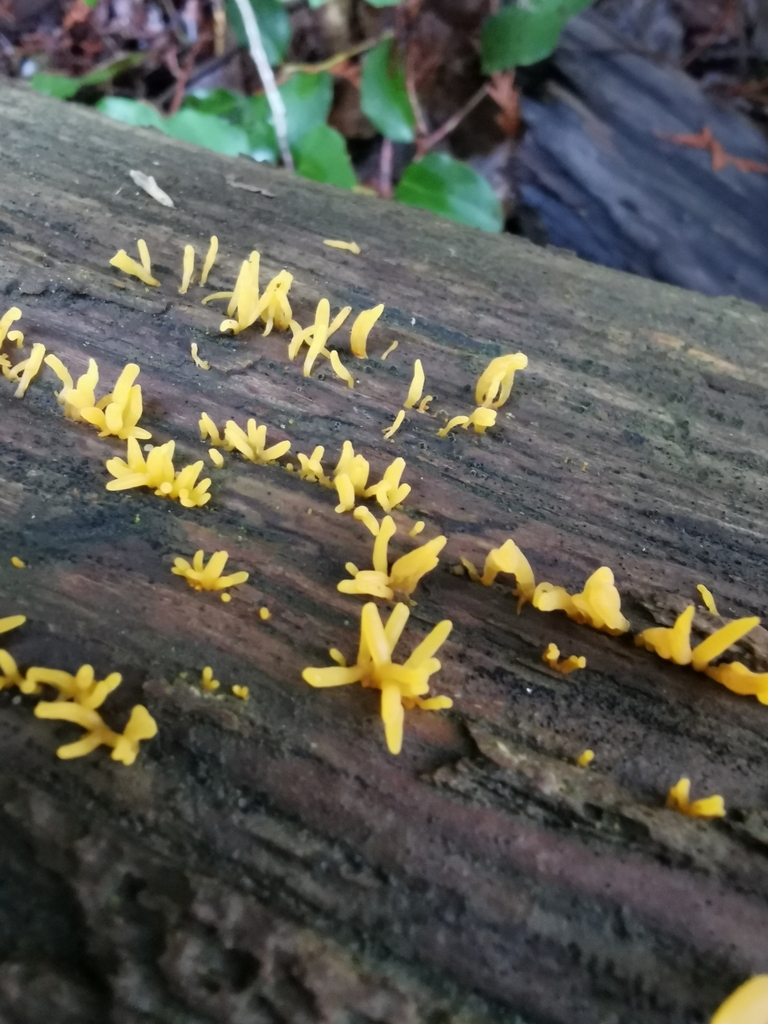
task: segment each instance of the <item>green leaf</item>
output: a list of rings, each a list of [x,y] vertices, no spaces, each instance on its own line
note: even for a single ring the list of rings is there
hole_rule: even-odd
[[[395,198],[403,203],[425,209],[462,223],[492,232],[499,232],[504,227],[501,206],[489,183],[471,167],[444,154],[430,153],[419,162],[411,163],[406,169],[396,189]]]
[[[255,161],[277,163],[279,156],[279,149],[274,129],[272,124],[271,113],[268,103],[264,94],[248,98],[242,125],[248,137],[251,156]]]
[[[190,109],[182,109],[177,113],[161,120],[160,128],[164,133],[181,140],[197,144],[217,152],[233,156],[249,153],[250,147],[246,132],[240,127],[222,118]]]
[[[343,188],[353,188],[357,182],[351,163],[344,138],[334,129],[325,124],[317,126],[303,136],[293,149],[297,173],[312,180],[336,185]]]
[[[508,6],[486,20],[483,26],[481,43],[483,71],[488,74],[514,67],[533,64],[548,57],[556,47],[561,31],[569,19],[589,6],[593,0],[528,0],[527,7]]]
[[[265,51],[271,65],[275,67],[283,61],[291,36],[291,28],[289,15],[279,0],[249,0],[256,15]],[[239,10],[234,0],[226,0],[226,13],[228,21],[240,46],[248,47],[248,43]]]
[[[361,85],[361,106],[365,115],[382,134],[394,142],[413,142],[415,121],[413,111],[406,91],[404,69],[393,48],[393,39],[385,39],[370,51],[364,58]]]
[[[290,145],[294,145],[310,130],[326,122],[333,100],[333,80],[329,72],[316,73],[296,73],[278,89],[285,104],[288,129],[288,140]]]
[[[112,96],[103,98],[96,104],[96,108],[113,119],[138,127],[154,127],[162,130],[162,118],[156,108],[146,103],[141,102],[126,98]]]
[[[185,97],[181,105],[181,109],[191,108],[200,112],[225,117],[237,123],[241,121],[246,100],[244,96],[223,88],[218,88],[211,90],[199,90]]]
[[[401,0],[367,0],[369,5],[378,8],[382,8],[386,7],[395,6],[401,2]]]
[[[77,77],[70,77],[56,74],[36,73],[30,79],[30,85],[36,90],[58,98],[68,99],[74,96],[83,86],[94,86],[110,81],[120,74],[142,63],[144,59],[144,54],[135,54],[120,59],[103,68],[98,69],[85,76]]]

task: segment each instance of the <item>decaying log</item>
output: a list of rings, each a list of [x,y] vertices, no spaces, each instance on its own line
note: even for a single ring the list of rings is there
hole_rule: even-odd
[[[329,664],[328,647],[354,654],[361,600],[336,592],[347,559],[368,567],[372,540],[362,525],[334,512],[335,494],[286,472],[227,456],[207,508],[188,510],[145,492],[108,493],[104,461],[125,447],[63,417],[47,371],[20,401],[0,378],[1,614],[25,613],[29,623],[2,641],[20,663],[124,673],[104,712],[118,727],[139,700],[156,716],[160,731],[128,769],[103,752],[65,763],[53,753],[79,730],[33,717],[34,699],[0,693],[0,1020],[88,1024],[505,1021],[633,1024],[705,1021],[728,992],[751,973],[768,970],[768,709],[617,638],[526,606],[518,616],[508,583],[485,588],[453,573],[462,555],[481,563],[489,547],[513,535],[541,579],[577,589],[600,564],[612,566],[633,630],[666,623],[707,583],[724,617],[764,612],[768,560],[766,404],[768,316],[749,303],[708,298],[610,271],[510,238],[483,235],[396,205],[330,189],[108,121],[93,112],[4,86],[0,95],[0,280],[5,306],[20,305],[28,344],[40,340],[78,374],[94,356],[106,384],[131,360],[140,363],[147,425],[158,442],[174,437],[184,459],[206,458],[197,417],[256,419],[303,453],[322,443],[331,466],[345,438],[370,457],[376,474],[401,454],[412,489],[398,521],[425,519],[424,537],[448,535],[440,567],[419,586],[403,649],[444,616],[454,621],[436,688],[455,700],[448,713],[407,712],[402,755],[385,750],[376,692],[355,686],[316,692],[300,679],[304,666]],[[184,243],[203,251],[215,231],[222,245],[210,285],[227,289],[251,248],[262,251],[264,274],[287,267],[294,275],[295,316],[306,325],[320,296],[355,309],[386,303],[366,362],[350,360],[358,384],[350,391],[327,371],[306,379],[286,357],[285,335],[219,336],[220,309],[200,306],[201,288],[177,294]],[[472,410],[472,384],[490,357],[520,348],[530,359],[493,431],[436,438],[445,416]],[[229,550],[231,567],[252,573],[229,604],[193,591],[168,570],[197,548]],[[696,821],[664,809],[664,795],[682,774],[692,777],[695,797],[721,792],[729,812],[724,821]],[[430,415],[411,414],[390,443],[381,437],[403,401],[417,356],[437,397]],[[152,290],[108,267],[110,256],[145,237],[162,287]],[[563,678],[540,661],[549,641],[587,658],[588,669]],[[153,174],[177,204],[168,210],[132,185],[130,168]],[[768,668],[768,643],[758,630],[741,653],[755,667]],[[359,257],[323,247],[328,237],[357,240]],[[206,664],[224,684],[215,696],[197,685]],[[193,340],[213,367],[204,373],[189,358]],[[273,193],[275,198],[226,185],[230,176]],[[585,746],[597,753],[588,771],[573,764]],[[229,694],[232,683],[250,686],[247,704]],[[394,337],[400,346],[384,363],[378,357]]]

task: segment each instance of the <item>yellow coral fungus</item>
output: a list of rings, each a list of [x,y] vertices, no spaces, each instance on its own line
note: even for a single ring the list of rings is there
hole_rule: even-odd
[[[126,250],[120,249],[108,263],[122,271],[141,280],[146,285],[155,287],[159,286],[159,281],[151,275],[151,263],[147,245],[143,239],[138,239],[137,246],[141,262],[138,262],[127,254]]]
[[[210,363],[199,356],[198,344],[196,342],[192,342],[190,348],[191,355],[194,363],[199,368],[206,371],[210,369]]]
[[[12,566],[16,568],[22,569],[26,567],[26,563],[22,559],[17,556],[12,556],[10,560]]]
[[[542,660],[552,669],[566,675],[576,670],[586,668],[586,658],[583,656],[578,656],[572,655],[560,662],[560,650],[554,643],[550,643],[546,649],[542,656]]]
[[[528,359],[523,353],[519,352],[498,357],[492,360],[483,372],[476,385],[475,398],[477,405],[495,409],[500,408],[507,400],[510,394],[516,371],[526,368],[528,364]]]
[[[710,1024],[764,1024],[768,1019],[768,974],[754,976],[739,987],[722,1003],[711,1020]]]
[[[321,462],[325,450],[323,446],[316,446],[309,457],[302,453],[297,453],[300,465],[297,475],[301,478],[309,482],[316,482],[326,486],[332,486],[332,482],[329,480],[324,471]]]
[[[193,246],[188,244],[184,246],[183,258],[182,282],[178,289],[179,294],[186,294],[192,279],[194,267],[195,252]]]
[[[512,574],[516,577],[517,584],[515,595],[518,599],[518,612],[524,603],[529,602],[533,599],[535,588],[535,579],[529,561],[512,539],[508,539],[501,547],[492,549],[487,555],[482,576],[478,573],[473,563],[462,557],[461,561],[472,580],[489,587],[500,572]]]
[[[23,342],[23,335],[18,331],[8,331],[11,325],[22,317],[22,313],[20,309],[14,306],[8,309],[0,319],[0,349],[6,338],[10,341],[16,341],[20,344],[19,337]]]
[[[384,511],[388,513],[398,506],[407,497],[411,490],[410,485],[400,483],[402,474],[406,467],[405,459],[397,458],[387,467],[381,480],[365,489],[363,496],[367,498],[374,497]]]
[[[211,482],[210,478],[196,481],[203,467],[202,460],[187,466],[176,474],[173,463],[175,441],[170,441],[163,445],[152,447],[145,461],[137,440],[131,436],[127,443],[127,461],[120,458],[114,458],[107,461],[106,468],[115,479],[107,483],[107,490],[118,491],[138,487],[149,487],[156,495],[177,500],[185,507],[201,507],[209,501],[211,495],[207,492]]]
[[[359,570],[350,562],[345,566],[353,578],[339,582],[337,589],[342,593],[363,594],[390,600],[397,594],[411,595],[424,575],[436,568],[439,561],[438,555],[446,543],[447,537],[439,536],[399,558],[388,568],[388,544],[396,532],[396,525],[391,516],[384,516],[375,538],[373,552],[373,570]]]
[[[339,504],[336,509],[337,513],[353,510],[355,503],[355,497],[365,497],[370,468],[368,461],[361,454],[355,454],[351,441],[347,440],[343,443],[340,457],[333,471],[333,484],[336,488],[339,498]]]
[[[412,408],[421,400],[425,381],[425,376],[422,364],[420,359],[416,359],[414,365],[414,370],[412,379],[404,406],[405,409]]]
[[[594,752],[590,749],[585,749],[579,756],[576,762],[579,767],[586,768],[594,759]]]
[[[200,285],[205,285],[216,258],[219,246],[218,237],[214,235],[210,237],[210,241],[209,248],[206,255],[200,277]]]
[[[768,672],[759,673],[753,672],[740,662],[734,662],[713,666],[709,666],[704,669],[705,674],[738,695],[755,696],[761,704],[768,704]]]
[[[476,433],[484,434],[487,429],[495,425],[497,414],[495,410],[482,407],[477,407],[469,416],[465,415],[458,415],[449,420],[447,424],[436,433],[438,437],[445,437],[452,430],[456,427],[461,426],[464,430],[473,426]]]
[[[223,550],[215,552],[210,556],[208,563],[204,565],[204,552],[202,549],[195,552],[192,564],[183,558],[176,556],[171,572],[184,577],[192,588],[198,591],[219,591],[245,583],[249,577],[248,572],[241,571],[225,576],[221,575],[229,557],[228,552]]]
[[[138,364],[128,363],[122,370],[112,392],[105,396],[97,402],[95,407],[84,407],[80,409],[81,417],[99,429],[101,437],[115,436],[123,440],[132,438],[145,440],[151,438],[151,432],[137,426],[143,411],[142,387],[134,382],[140,371]]]
[[[290,320],[290,326],[292,333],[292,338],[288,348],[288,356],[291,361],[297,356],[303,345],[310,346],[315,334],[315,323],[310,324],[307,328],[302,329],[295,320]],[[343,325],[351,311],[351,306],[342,308],[327,327],[326,336],[326,342]],[[330,359],[330,352],[324,347],[320,354]]]
[[[20,687],[25,694],[39,694],[42,684],[58,690],[58,700],[70,700],[90,710],[100,707],[108,695],[119,686],[122,680],[121,674],[116,672],[110,674],[103,680],[97,680],[92,666],[87,664],[81,666],[75,674],[61,670],[42,667],[33,667],[29,669],[23,682]]]
[[[359,358],[367,358],[367,342],[370,331],[385,309],[382,303],[375,307],[363,311],[356,317],[351,329],[350,341],[352,354]]]
[[[341,240],[337,240],[325,239],[323,243],[325,245],[332,248],[348,251],[356,255],[361,253],[360,246],[354,242],[349,242]]]
[[[407,535],[410,537],[415,537],[421,533],[425,527],[425,521],[418,520],[414,525]]]
[[[353,514],[354,518],[362,522],[374,537],[378,535],[380,529],[380,525],[378,521],[368,508],[364,506],[355,507]],[[336,511],[339,511],[338,506]]]
[[[13,615],[0,618],[0,634],[4,633],[19,627],[26,622],[26,616],[22,615]]]
[[[695,609],[691,604],[680,614],[671,628],[656,627],[645,630],[635,637],[635,643],[657,653],[662,658],[673,661],[677,664],[684,665],[690,664],[692,656],[690,641],[691,626]]]
[[[583,592],[570,596],[564,588],[547,583],[541,583],[536,587],[532,597],[532,604],[540,611],[562,610],[573,620],[616,635],[626,632],[629,628],[629,623],[621,613],[620,606],[620,596],[614,584],[614,577],[610,568],[603,566],[594,572],[586,581]]]
[[[81,726],[87,732],[79,741],[61,746],[57,750],[57,756],[62,759],[69,759],[87,755],[101,745],[113,747],[111,758],[126,765],[133,764],[138,754],[140,741],[153,738],[157,732],[157,724],[143,705],[135,705],[123,733],[116,733],[106,725],[98,711],[73,702],[52,702],[40,701],[33,710],[37,718],[68,721]]]
[[[391,754],[400,754],[403,739],[404,707],[419,707],[424,710],[435,710],[452,707],[452,701],[446,697],[424,698],[429,691],[430,677],[441,668],[441,662],[433,656],[446,640],[452,628],[452,623],[447,620],[438,623],[402,665],[392,662],[394,651],[409,617],[409,608],[398,603],[384,626],[375,603],[366,603],[361,612],[360,640],[356,665],[348,667],[339,664],[326,668],[306,668],[301,675],[311,686],[321,688],[340,686],[360,682],[362,686],[381,690],[381,716],[384,723],[387,746]]]
[[[696,588],[700,595],[705,608],[713,615],[719,615],[714,599],[713,595],[705,585],[699,584]]]
[[[746,617],[729,622],[695,647],[692,652],[692,663],[695,670],[702,671],[714,659],[725,652],[728,648],[741,639],[760,623],[759,617]]]
[[[209,456],[214,464],[217,468],[222,468],[224,464],[224,459],[221,453],[215,448],[211,448],[208,452]]]
[[[215,447],[225,447],[225,440],[220,434],[218,428],[212,419],[207,413],[203,412],[198,423],[201,441],[205,441],[206,439],[210,439],[210,443]]]
[[[16,663],[12,656],[5,650],[0,649],[0,690],[14,686],[22,687],[25,682],[24,676],[19,671]]]
[[[213,692],[220,687],[220,682],[214,678],[213,670],[210,666],[206,666],[202,669],[200,684],[202,688],[209,692]]]
[[[231,690],[232,694],[242,700],[246,701],[249,697],[249,687],[242,685],[232,685]]]
[[[23,397],[32,381],[41,369],[46,349],[42,343],[35,343],[28,358],[17,363],[6,375],[8,379],[18,381],[18,386],[15,392],[15,397]]]
[[[61,391],[57,393],[57,402],[63,407],[65,416],[77,422],[86,422],[81,411],[86,408],[92,408],[96,407],[95,389],[99,380],[99,373],[97,363],[93,358],[89,359],[87,372],[79,377],[75,386],[70,372],[57,356],[50,354],[45,357],[45,363],[49,366],[64,385]]]
[[[271,614],[270,610],[266,607],[261,607],[259,610],[259,616],[262,621],[266,621],[271,618]]]
[[[716,795],[690,802],[689,798],[690,792],[690,779],[683,777],[669,791],[666,802],[667,808],[675,810],[689,817],[702,817],[709,818],[725,816],[725,808],[722,796]]]
[[[405,412],[402,408],[397,414],[392,424],[387,428],[382,431],[382,433],[385,439],[391,439],[403,423],[405,416]]]
[[[396,350],[400,342],[397,340],[393,340],[389,346],[381,356],[381,360],[385,361],[391,353]]]
[[[255,419],[248,419],[246,426],[248,431],[244,431],[233,420],[227,421],[224,433],[224,447],[228,450],[238,450],[248,461],[261,465],[273,464],[290,450],[291,442],[287,440],[279,442],[269,447],[265,447],[267,427],[263,424],[257,427]]]

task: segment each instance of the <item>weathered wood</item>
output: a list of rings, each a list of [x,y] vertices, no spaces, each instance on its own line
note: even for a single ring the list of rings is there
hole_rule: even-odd
[[[142,699],[161,727],[131,769],[103,755],[61,763],[53,750],[77,731],[33,718],[31,700],[0,694],[0,1016],[16,1021],[116,1022],[505,1021],[634,1024],[702,1021],[749,972],[768,969],[768,819],[765,782],[768,709],[617,639],[526,607],[518,617],[507,586],[484,589],[450,572],[463,554],[480,562],[491,544],[513,534],[540,578],[577,588],[600,563],[613,567],[633,628],[666,621],[706,582],[727,616],[766,611],[763,583],[768,565],[765,313],[743,302],[707,298],[599,268],[507,237],[488,237],[386,202],[335,191],[106,121],[95,113],[4,86],[0,95],[2,154],[0,280],[6,303],[22,306],[28,341],[42,341],[78,373],[92,355],[109,382],[128,359],[141,364],[147,424],[158,440],[174,437],[185,457],[205,457],[195,426],[202,409],[219,421],[252,415],[304,452],[323,442],[332,459],[349,436],[380,470],[395,454],[406,457],[412,491],[402,515],[450,538],[441,565],[419,590],[406,644],[446,615],[455,622],[436,687],[456,700],[449,713],[408,712],[403,754],[386,753],[375,693],[355,686],[318,693],[300,680],[303,666],[326,664],[329,645],[353,653],[360,602],[335,591],[346,560],[368,565],[371,538],[347,516],[334,514],[335,495],[285,472],[232,459],[215,475],[211,506],[189,511],[144,493],[107,494],[104,461],[123,447],[63,419],[47,377],[18,402],[0,380],[1,614],[25,612],[29,624],[3,640],[20,662],[121,671],[126,679],[107,705],[114,721]],[[322,294],[337,305],[387,304],[370,349],[401,340],[390,360],[355,363],[355,391],[327,375],[306,380],[286,356],[284,337],[232,339],[218,336],[219,312],[177,292],[182,244],[204,245],[215,230],[223,247],[211,284],[226,288],[249,249],[260,248],[267,269],[294,272],[297,318],[305,324]],[[442,415],[471,410],[471,385],[490,356],[520,348],[531,358],[493,432],[436,439]],[[233,567],[253,574],[229,605],[192,591],[168,570],[174,555],[227,548]],[[730,811],[723,822],[691,821],[662,808],[665,792],[684,773],[699,796],[720,791]],[[390,444],[380,438],[405,396],[414,357],[422,358],[438,416],[411,415]],[[144,236],[163,286],[150,290],[110,270],[108,258]],[[563,679],[543,666],[540,654],[550,640],[589,659],[587,670]],[[250,702],[198,693],[197,674],[209,663],[224,684],[248,684]],[[152,172],[178,205],[165,210],[131,185],[129,168]],[[364,248],[360,258],[325,249],[323,237],[355,238]],[[226,186],[231,175],[275,192],[275,199]],[[202,373],[188,357],[193,340],[215,369]],[[589,772],[572,765],[586,745],[598,754]],[[758,633],[752,664],[765,667],[768,648]],[[14,553],[29,561],[26,571],[9,567]]]

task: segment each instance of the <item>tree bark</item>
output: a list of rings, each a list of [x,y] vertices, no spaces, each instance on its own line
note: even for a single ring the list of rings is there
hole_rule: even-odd
[[[29,623],[2,639],[19,663],[122,672],[125,681],[105,705],[105,717],[120,728],[132,704],[146,703],[160,730],[129,769],[102,749],[84,759],[60,762],[54,752],[79,730],[33,717],[34,699],[0,693],[0,1020],[54,1024],[468,1022],[659,1024],[706,1021],[727,993],[751,973],[768,970],[768,709],[617,638],[527,606],[518,614],[505,577],[487,589],[452,571],[463,555],[480,564],[489,549],[512,535],[541,579],[577,590],[598,565],[612,566],[633,631],[671,621],[705,582],[726,618],[764,612],[768,563],[765,312],[742,301],[713,299],[614,272],[505,236],[487,236],[397,205],[339,191],[109,121],[92,111],[4,85],[0,91],[0,286],[7,306],[20,305],[27,344],[41,341],[79,375],[93,356],[107,386],[129,360],[140,364],[147,426],[157,443],[174,437],[181,463],[207,457],[196,428],[202,410],[219,422],[254,418],[303,453],[322,443],[330,467],[347,437],[371,460],[375,476],[401,454],[412,491],[396,519],[449,537],[440,566],[422,582],[401,646],[407,653],[440,618],[455,622],[435,688],[455,699],[449,712],[408,711],[402,755],[393,758],[384,745],[377,692],[357,687],[314,691],[300,678],[304,666],[329,664],[329,646],[354,656],[361,600],[337,592],[347,559],[368,568],[372,540],[362,525],[334,512],[335,494],[284,471],[227,456],[207,508],[188,510],[146,492],[109,493],[104,462],[125,446],[63,418],[47,371],[20,401],[0,378],[1,614],[26,613]],[[203,289],[177,294],[184,243],[203,253],[213,232],[222,244],[210,284],[226,290],[251,248],[262,251],[262,277],[286,267],[294,276],[294,316],[306,325],[320,296],[359,309],[386,303],[363,362],[344,356],[358,382],[351,392],[328,371],[306,379],[286,357],[284,335],[219,336],[220,309],[200,305]],[[446,416],[472,411],[474,382],[491,356],[520,349],[531,359],[491,432],[435,437]],[[231,568],[252,573],[229,604],[193,591],[169,571],[174,556],[226,548]],[[693,796],[723,793],[729,813],[722,821],[691,820],[663,808],[666,791],[683,774],[693,779]],[[390,443],[381,438],[405,398],[415,358],[423,360],[434,412],[412,413]],[[146,238],[161,286],[152,290],[108,267],[111,255]],[[540,661],[548,641],[587,658],[587,669],[563,678]],[[167,210],[132,185],[130,168],[153,174],[177,205]],[[757,629],[739,651],[754,668],[768,669],[767,636]],[[217,694],[202,693],[197,679],[206,664],[224,684]],[[358,241],[359,257],[323,247],[325,237]],[[193,340],[213,368],[204,373],[189,358]],[[597,754],[589,770],[573,763],[586,746]],[[251,688],[247,703],[230,696],[233,683]],[[231,186],[232,179],[272,192],[274,197]],[[385,363],[378,358],[394,337],[400,346]],[[701,611],[697,631],[714,628]]]

